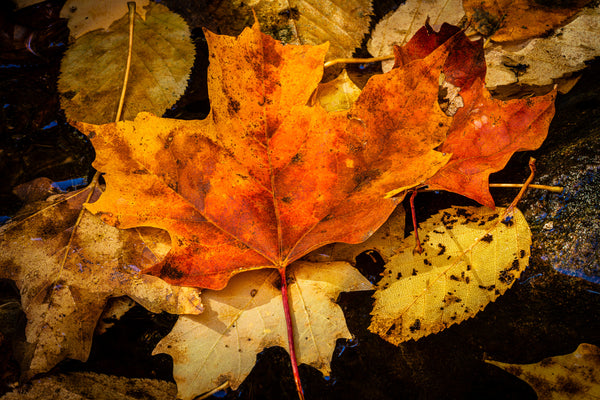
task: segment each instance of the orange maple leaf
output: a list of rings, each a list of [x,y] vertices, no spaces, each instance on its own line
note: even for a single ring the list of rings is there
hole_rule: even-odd
[[[215,289],[223,288],[231,276],[239,271],[268,267],[280,269],[314,249],[330,242],[358,243],[366,239],[383,223],[401,200],[406,189],[419,185],[432,176],[448,161],[450,156],[434,150],[443,142],[451,122],[438,105],[438,79],[453,40],[448,41],[424,58],[370,79],[352,109],[329,113],[319,106],[305,106],[321,78],[326,46],[284,46],[261,32],[256,24],[236,38],[206,33],[210,51],[208,82],[212,109],[208,117],[200,122],[163,119],[146,113],[139,114],[135,121],[98,125],[76,123],[77,127],[90,137],[96,151],[95,167],[105,174],[107,189],[100,199],[87,207],[117,227],[151,226],[168,230],[172,239],[172,251],[153,271],[171,283]]]
[[[549,125],[554,115],[554,102],[556,95],[556,90],[539,97],[506,101],[494,99],[485,87],[484,80],[486,72],[482,42],[469,40],[458,28],[444,23],[439,32],[435,32],[428,24],[417,32],[405,46],[395,49],[396,61],[394,65],[398,66],[426,57],[443,43],[453,40],[443,70],[446,80],[459,88],[464,105],[455,113],[446,141],[436,150],[452,154],[450,161],[425,183],[432,189],[450,191],[463,195],[491,208],[495,206],[494,201],[489,191],[489,174],[503,169],[516,151],[535,150],[541,145],[547,136]]]

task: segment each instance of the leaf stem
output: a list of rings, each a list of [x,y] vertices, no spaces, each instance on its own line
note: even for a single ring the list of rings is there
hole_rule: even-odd
[[[512,211],[524,195],[528,188],[530,184],[533,180],[536,172],[535,159],[536,158],[530,157],[529,162],[530,171],[531,171],[529,176],[523,185],[521,189],[517,195],[506,210],[504,214],[503,219],[512,213]]]
[[[332,66],[336,64],[344,63],[348,64],[349,63],[370,63],[389,60],[394,58],[394,55],[388,55],[386,56],[377,57],[371,58],[340,58],[332,60],[325,62],[324,67],[325,68]]]
[[[281,283],[282,301],[283,305],[288,337],[288,343],[289,351],[296,389],[300,400],[304,400],[304,395],[299,374],[298,366],[295,349],[294,338],[294,331],[291,318],[288,290],[285,268],[279,268]]]
[[[127,61],[126,64],[124,81],[121,94],[119,101],[115,122],[119,122],[124,104],[124,100],[128,82],[132,56],[133,37],[134,25],[136,6],[135,2],[131,1],[127,3],[129,11],[129,40]]]
[[[416,243],[413,252],[414,253],[422,254],[424,250],[423,249],[420,243],[420,241],[418,235],[418,227],[417,223],[416,212],[414,204],[414,198],[415,200],[417,194],[417,190],[415,189],[414,189],[410,198],[410,203],[412,220],[415,237],[415,241]]]
[[[527,187],[534,189],[538,189],[545,190],[555,193],[561,193],[564,189],[563,187],[555,186],[543,185],[535,184],[531,184]],[[505,188],[521,188],[525,185],[521,184],[498,183],[490,183],[488,187]]]

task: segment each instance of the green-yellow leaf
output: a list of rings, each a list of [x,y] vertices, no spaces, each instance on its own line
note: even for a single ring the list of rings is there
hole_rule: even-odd
[[[370,330],[390,342],[396,344],[437,332],[472,317],[506,291],[520,275],[527,265],[530,253],[531,237],[529,228],[522,214],[516,208],[508,221],[499,219],[505,210],[501,208],[493,210],[483,207],[453,207],[441,211],[419,226],[419,236],[425,251],[421,254],[412,254],[415,243],[414,234],[406,239],[402,250],[386,264],[386,270],[374,295],[375,300]]]
[[[596,399],[600,398],[600,349],[593,345],[583,343],[571,354],[546,358],[537,363],[524,365],[503,363],[496,361],[485,361],[501,368],[525,381],[531,385],[538,395],[538,400],[557,400],[566,399],[573,400]]]
[[[184,93],[193,62],[195,52],[188,27],[182,17],[170,11],[163,5],[152,3],[147,11],[145,20],[136,14],[134,32],[132,62],[122,116],[124,120],[133,120],[140,111],[147,111],[161,116]],[[129,32],[129,17],[125,14],[122,18],[114,23],[107,31],[97,30],[81,36],[67,51],[62,61],[58,88],[61,95],[61,105],[69,119],[79,121],[100,124],[114,122],[122,89],[128,52]]]
[[[242,273],[233,277],[226,288],[220,291],[207,290],[203,292],[204,313],[197,316],[181,316],[173,329],[155,348],[154,353],[166,353],[172,355],[174,362],[173,373],[178,386],[178,398],[190,399],[224,384],[236,389],[250,372],[256,361],[256,354],[269,347],[276,346],[288,348],[287,334],[281,294],[279,287],[279,272],[275,270],[260,270]],[[297,262],[288,267],[287,272],[296,350],[298,362],[313,366],[327,376],[330,371],[329,365],[337,338],[352,338],[347,328],[342,310],[334,302],[342,291],[371,290],[371,284],[355,269],[345,262],[327,263],[317,263]]]

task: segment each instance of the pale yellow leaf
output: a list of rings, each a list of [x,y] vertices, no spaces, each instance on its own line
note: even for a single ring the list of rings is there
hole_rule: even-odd
[[[396,344],[435,333],[473,316],[507,290],[519,276],[527,265],[530,253],[531,237],[529,228],[522,214],[516,208],[510,221],[503,223],[499,217],[505,210],[501,208],[491,210],[485,207],[454,207],[441,211],[419,226],[419,236],[425,251],[421,254],[413,254],[415,242],[414,234],[405,240],[402,251],[386,264],[386,270],[374,295],[375,300],[370,330],[390,342]]]
[[[486,85],[491,88],[512,84],[531,85],[548,85],[552,84],[562,77],[585,68],[588,61],[600,55],[600,6],[593,8],[586,8],[571,22],[562,28],[556,29],[552,35],[514,44],[494,45],[486,50],[486,60],[487,66]]]
[[[155,242],[169,243],[170,239],[167,233],[156,229],[120,230],[106,224],[82,207],[86,199],[96,199],[100,194],[100,189],[91,186],[76,192],[52,197],[50,201],[37,202],[24,208],[25,212],[0,228],[0,278],[12,279],[20,291],[22,307],[27,317],[26,335],[28,354],[18,354],[26,379],[38,373],[47,371],[60,361],[69,358],[85,361],[89,355],[94,329],[107,301],[111,297],[127,295],[153,312],[189,313],[196,314],[203,311],[198,289],[172,286],[157,277],[141,274],[143,270],[153,265],[164,257],[169,247]]]
[[[600,398],[600,349],[593,345],[583,343],[571,354],[546,358],[535,364],[512,364],[489,360],[485,361],[497,366],[518,377],[531,385],[538,395],[538,400],[559,400],[566,399],[573,400],[596,399]]]
[[[70,36],[76,39],[88,32],[100,29],[108,29],[111,24],[121,18],[128,13],[128,7],[127,3],[132,0],[67,0],[60,12],[60,17],[68,19],[68,25],[70,32]],[[136,0],[136,12],[145,20],[146,8],[150,2],[149,0]]]
[[[126,120],[133,120],[140,111],[147,111],[161,116],[184,93],[194,60],[195,49],[191,39],[188,26],[181,16],[170,11],[163,5],[152,3],[148,9],[145,22],[136,14],[134,32],[131,69],[124,104],[122,118]],[[129,41],[129,21],[126,14],[106,31],[96,30],[81,37],[68,49],[63,58],[58,86],[61,97],[61,105],[70,120],[99,124],[114,122],[123,84]]]
[[[206,309],[200,316],[181,316],[171,332],[156,347],[153,353],[169,353],[174,359],[174,376],[178,386],[178,398],[190,399],[226,383],[235,390],[250,372],[256,360],[256,354],[269,347],[276,346],[288,348],[286,327],[279,284],[279,272],[275,270],[259,270],[239,274],[233,277],[226,288],[220,291],[203,291],[203,299]],[[329,365],[337,338],[351,338],[341,309],[334,302],[342,291],[371,290],[371,284],[356,270],[344,262],[315,264],[304,262],[297,262],[288,267],[289,291],[298,362],[313,366],[327,376],[330,371]]]

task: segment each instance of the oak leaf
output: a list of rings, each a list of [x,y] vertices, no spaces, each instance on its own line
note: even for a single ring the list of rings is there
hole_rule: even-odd
[[[256,355],[265,348],[275,346],[288,347],[285,319],[281,305],[280,278],[278,271],[266,269],[259,271],[250,271],[233,277],[225,289],[218,291],[203,291],[203,300],[206,308],[205,312],[197,316],[180,316],[174,328],[155,348],[154,353],[166,353],[172,355],[174,362],[174,374],[180,398],[189,399],[227,383],[234,391],[250,372],[256,361]],[[298,362],[313,366],[327,376],[330,372],[330,363],[337,339],[352,337],[347,327],[342,310],[335,302],[340,292],[370,290],[373,286],[356,270],[345,262],[320,263],[297,262],[289,266],[288,273],[290,302],[293,318],[295,345]]]
[[[582,342],[573,353],[564,355],[546,358],[537,363],[529,364],[512,364],[489,360],[485,361],[505,370],[530,384],[536,392],[539,400],[580,399],[595,399],[600,397],[600,349],[596,346]]]
[[[151,311],[198,314],[203,310],[197,289],[171,286],[157,277],[142,274],[141,271],[157,262],[169,249],[164,244],[164,233],[153,229],[120,230],[105,224],[97,217],[83,209],[84,202],[96,200],[102,190],[92,185],[87,188],[75,192],[55,196],[45,201],[28,204],[19,215],[0,229],[0,278],[14,280],[20,292],[22,307],[27,317],[25,354],[20,354],[21,367],[25,370],[23,377],[27,379],[38,373],[47,371],[60,361],[69,358],[85,361],[89,354],[96,324],[109,297],[128,295]]]
[[[388,261],[382,280],[378,282],[369,330],[394,344],[432,334],[470,318],[505,292],[518,278],[527,265],[530,253],[531,233],[523,216],[516,208],[509,219],[500,219],[505,209],[499,208],[492,210],[482,207],[454,207],[439,212],[419,226],[419,234],[425,251],[421,254],[414,254],[414,233],[403,242],[403,248]]]
[[[271,267],[282,268],[318,247],[331,242],[358,243],[368,238],[387,218],[402,198],[404,191],[425,181],[447,162],[449,155],[433,150],[443,141],[451,119],[442,112],[437,103],[439,76],[452,40],[448,41],[425,58],[370,79],[351,109],[329,113],[319,106],[305,106],[320,80],[327,46],[284,46],[261,32],[256,24],[236,38],[206,33],[211,55],[208,82],[212,106],[210,115],[203,121],[183,121],[162,119],[146,113],[139,114],[134,122],[121,122],[98,126],[77,122],[77,127],[90,137],[96,151],[95,167],[106,175],[107,190],[99,200],[87,207],[105,221],[121,228],[149,226],[165,229],[172,235],[172,249],[165,261],[156,267],[155,272],[170,282],[215,289],[223,288],[232,275],[244,270]]]

